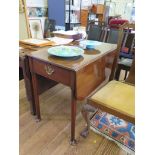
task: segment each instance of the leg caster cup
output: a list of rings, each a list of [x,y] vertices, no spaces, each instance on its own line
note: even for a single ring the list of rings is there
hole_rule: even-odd
[[[76,139],[72,140],[70,140],[70,145],[74,146],[78,144],[76,143],[78,143]]]

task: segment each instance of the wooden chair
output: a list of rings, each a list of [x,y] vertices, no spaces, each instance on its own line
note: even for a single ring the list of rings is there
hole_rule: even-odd
[[[120,25],[119,28],[115,29],[117,28],[110,28],[104,25],[104,23],[100,24],[95,24],[94,22],[90,22],[92,23],[89,23],[87,27],[88,27],[87,30],[88,37],[86,38],[89,40],[94,40],[104,42],[116,44],[118,44],[118,40],[119,42],[120,40],[117,39],[121,38],[121,40],[121,42],[123,38],[119,36],[122,36],[123,35],[123,31],[121,31],[123,25]]]
[[[121,27],[119,29],[111,28],[109,30],[109,27],[106,33],[106,35],[105,42],[109,43],[118,44],[118,40]],[[123,35],[122,33],[121,35]]]
[[[89,117],[89,112],[95,112],[97,108],[123,119],[129,122],[134,123],[135,123],[135,105],[134,101],[135,95],[135,86],[134,88],[135,80],[135,61],[133,61],[128,78],[127,78],[125,83],[113,80],[104,86],[95,90],[95,91],[89,98],[88,96],[87,104],[84,105],[81,112],[87,124],[87,127],[81,132],[81,136],[85,137],[89,134],[90,122],[88,115]]]
[[[115,79],[118,80],[119,80],[119,75],[120,77],[121,70],[125,70],[125,75],[124,80],[125,80],[127,76],[127,72],[129,72],[132,64],[133,58],[135,54],[135,47],[134,49],[135,43],[135,33],[132,33],[132,30],[135,30],[135,25],[133,24],[126,24],[124,28],[125,28],[124,39],[124,41],[122,47],[120,51],[117,67],[115,75]],[[123,51],[123,49],[127,49],[129,51]]]
[[[119,26],[119,28],[115,29],[117,28],[111,28],[107,27],[102,30],[101,39],[101,41],[108,43],[117,44],[117,51],[116,56],[115,58],[113,67],[110,73],[112,74],[108,77],[111,77],[108,79],[112,80],[115,74],[115,72],[118,60],[122,45],[123,45],[124,39],[124,27],[125,27],[127,23],[123,23],[125,24]]]
[[[101,25],[97,25],[94,23],[89,23],[87,30],[88,37],[86,38],[89,40],[101,41],[101,36],[103,31],[105,27],[106,26]]]
[[[135,36],[133,32],[132,34],[132,30],[135,30],[135,25],[127,22],[122,25],[121,25],[117,28],[111,28],[107,27],[102,30],[101,39],[99,40],[103,40],[101,41],[109,43],[117,44],[117,59],[115,63],[116,63],[116,67],[115,78],[117,80],[119,80],[119,78],[121,70],[125,70],[125,75],[124,80],[125,80],[127,76],[127,72],[130,70],[132,62],[134,55],[134,42]],[[126,49],[128,49],[128,52],[124,53],[126,52],[122,51]]]
[[[116,70],[113,69],[113,74],[111,77],[115,75],[115,79],[118,80],[120,75],[120,73],[122,69],[126,70],[125,78],[126,80],[127,75],[127,71],[129,71],[132,63],[132,60],[126,58],[124,61],[123,56],[120,60],[119,58],[122,51],[122,47],[126,47],[124,46],[130,47],[130,48],[128,48],[132,50],[131,45],[131,37],[129,37],[129,36],[131,29],[134,29],[134,24],[124,23],[124,24],[119,26],[119,28],[110,28],[103,25],[96,25],[92,23],[89,26],[88,36],[88,40],[93,40],[105,42],[110,43],[117,44],[117,53],[115,62],[115,66],[117,69],[118,70],[114,69]],[[130,41],[130,45],[129,42],[129,40]]]

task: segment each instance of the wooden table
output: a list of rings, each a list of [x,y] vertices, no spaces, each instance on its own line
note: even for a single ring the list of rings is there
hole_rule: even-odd
[[[25,49],[20,49],[19,52],[19,67],[22,72],[25,85],[26,95],[28,100],[30,104],[30,110],[31,114],[35,115],[36,112],[35,107],[33,96],[32,89],[32,84],[31,75],[29,69],[29,65],[27,55],[27,53],[32,52],[35,50]]]
[[[29,48],[24,48],[19,50],[19,67],[22,72],[25,85],[26,93],[27,98],[30,104],[30,110],[31,114],[35,115],[36,114],[36,110],[35,106],[33,93],[32,86],[32,78],[31,76],[29,64],[27,55],[32,52],[36,51],[40,49],[44,49],[44,47],[40,48],[41,47],[36,48],[32,48],[33,47]],[[41,76],[38,76],[39,90],[38,89],[39,94],[40,94],[52,87],[56,85],[58,83],[54,81],[53,81]]]
[[[106,77],[105,74],[106,67],[110,69],[114,68],[114,61],[116,57],[116,51],[117,45],[113,44],[103,43],[103,44],[99,46],[94,50],[85,50],[85,52],[81,57],[67,58],[68,59],[51,56],[47,53],[48,47],[29,54],[28,55],[29,62],[31,75],[32,75],[32,80],[33,92],[37,118],[40,120],[41,119],[39,101],[39,94],[38,90],[39,90],[38,76],[40,75],[49,79],[56,82],[61,83],[71,88],[71,144],[75,144],[76,140],[75,139],[75,131],[76,109],[76,104],[77,100],[82,100],[86,98],[91,92],[105,80]]]

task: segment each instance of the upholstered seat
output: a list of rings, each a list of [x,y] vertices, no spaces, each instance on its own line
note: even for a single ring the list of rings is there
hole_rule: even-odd
[[[111,108],[116,114],[121,115],[125,115],[133,122],[135,115],[135,109],[134,105],[135,95],[135,87],[132,85],[131,85],[113,80],[114,81],[109,82],[106,86],[103,87],[92,96],[90,97],[88,102],[91,103],[91,102],[99,105],[98,106],[98,107],[102,107],[102,109],[106,109],[111,111]]]
[[[90,124],[89,116],[89,112],[95,112],[97,107],[98,108],[115,116],[132,123],[134,124],[135,122],[135,85],[134,87],[135,81],[135,59],[133,59],[132,64],[130,68],[129,74],[126,80],[125,79],[125,83],[118,81],[113,80],[113,71],[112,71],[109,79],[112,80],[105,85],[104,81],[103,84],[94,90],[94,92],[88,97],[87,104],[84,104],[82,109],[81,111],[82,115],[85,120],[87,124],[87,125],[80,134],[81,134],[81,136],[85,137],[89,134]],[[133,26],[126,23],[121,27],[119,38],[118,41],[120,44],[118,44],[116,59],[115,64],[113,68],[114,71],[116,67],[118,62],[117,61],[121,47],[121,44],[123,37],[122,33],[124,29],[123,28],[123,27],[128,26],[128,27]]]
[[[118,65],[119,64],[125,65],[131,67],[133,60],[134,59],[122,58],[118,61]]]

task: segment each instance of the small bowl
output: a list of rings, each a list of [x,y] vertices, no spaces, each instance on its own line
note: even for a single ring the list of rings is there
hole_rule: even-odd
[[[92,40],[84,40],[80,42],[80,46],[84,49],[93,49],[97,46],[103,44],[101,42]]]
[[[86,48],[89,49],[94,49],[96,47],[93,45],[86,45]]]

